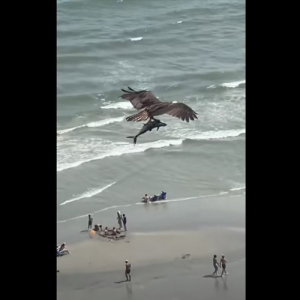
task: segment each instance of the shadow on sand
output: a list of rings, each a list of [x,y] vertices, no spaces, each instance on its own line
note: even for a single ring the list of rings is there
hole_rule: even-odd
[[[115,282],[117,284],[119,284],[125,282],[129,282],[127,280],[124,280]]]
[[[220,275],[216,276],[214,275],[204,275],[203,278],[219,278],[223,276]]]

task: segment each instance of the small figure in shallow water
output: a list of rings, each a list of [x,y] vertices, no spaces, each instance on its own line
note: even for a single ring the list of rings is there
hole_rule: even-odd
[[[149,201],[149,197],[146,193],[145,196],[141,199],[146,203],[150,202]]]

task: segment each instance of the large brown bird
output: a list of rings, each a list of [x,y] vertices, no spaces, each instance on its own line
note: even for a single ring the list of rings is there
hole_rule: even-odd
[[[165,114],[165,113],[175,117],[179,118],[184,121],[187,121],[197,119],[197,113],[193,110],[186,104],[182,103],[163,102],[156,98],[152,92],[146,90],[136,91],[129,87],[128,88],[129,90],[127,91],[123,89],[121,90],[125,93],[119,97],[130,101],[134,108],[138,110],[145,109],[134,115],[130,116],[125,119],[128,121],[134,121],[138,122],[143,121],[150,119],[149,121],[154,120],[154,116]]]

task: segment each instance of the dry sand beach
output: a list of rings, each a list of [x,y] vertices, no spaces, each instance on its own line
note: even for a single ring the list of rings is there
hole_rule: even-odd
[[[239,300],[245,299],[245,230],[244,223],[234,227],[221,225],[219,221],[213,226],[202,226],[196,229],[144,232],[128,232],[125,239],[117,241],[110,241],[97,235],[91,238],[86,233],[86,241],[69,245],[70,255],[57,258],[57,264],[60,271],[57,275],[57,294],[59,300],[78,299],[151,299],[216,299],[220,297],[224,299]],[[213,277],[212,255],[217,253],[219,261],[223,252],[228,260],[228,275],[224,277]],[[132,263],[132,282],[126,282],[124,273],[125,267],[124,262],[127,258]],[[233,219],[236,212],[230,209],[230,204],[228,210],[224,209],[224,218],[222,223]],[[227,198],[228,203],[244,202],[243,197]],[[208,205],[202,205],[203,213],[209,214]],[[222,200],[217,198],[211,201],[212,207],[214,202]],[[178,227],[185,227],[178,219]],[[172,217],[165,221],[172,221]],[[182,205],[181,202],[174,205]],[[209,215],[214,219],[214,215]]]

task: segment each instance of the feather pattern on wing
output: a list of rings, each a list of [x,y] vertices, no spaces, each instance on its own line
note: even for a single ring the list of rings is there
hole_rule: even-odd
[[[162,102],[153,95],[152,92],[144,90],[142,91],[136,91],[129,87],[128,86],[128,91],[122,89],[122,91],[126,93],[119,97],[121,97],[128,100],[132,103],[133,107],[139,110],[144,108],[144,110],[134,115],[130,116],[125,119],[128,121],[134,121],[138,122],[147,120],[148,118],[152,118],[159,115],[166,114],[176,117],[184,121],[189,122],[189,120],[193,120],[198,119],[196,112],[187,105],[183,103]]]
[[[165,112],[163,113],[166,113],[170,115],[181,119],[181,120],[189,122],[189,120],[191,120],[198,119],[197,114],[194,110],[193,110],[187,105],[183,103],[169,103],[169,105],[165,108]]]
[[[132,88],[128,87],[129,90],[127,91],[123,89],[121,90],[126,94],[121,95],[120,97],[124,99],[129,100],[135,109],[139,110],[148,107],[155,103],[162,102],[157,98],[156,98],[152,92],[144,90],[138,91],[133,90]]]
[[[128,121],[136,121],[134,122],[146,121],[149,117],[147,110],[144,110],[134,115],[130,116],[125,119]]]

